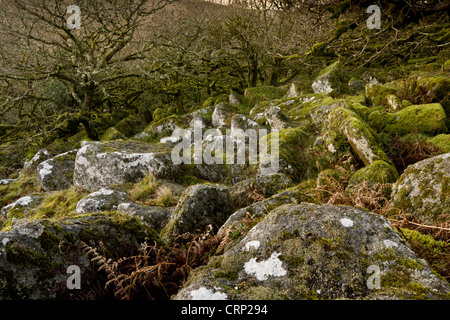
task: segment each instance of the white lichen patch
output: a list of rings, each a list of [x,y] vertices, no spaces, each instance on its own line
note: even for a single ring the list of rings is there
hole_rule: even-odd
[[[0,185],[5,185],[9,184],[18,180],[19,179],[0,179]]]
[[[314,82],[313,81],[312,87],[314,91],[314,93],[319,93],[323,92],[328,93],[332,92],[333,90],[329,81],[329,77],[327,76],[324,77],[319,79]]]
[[[92,197],[105,196],[113,194],[115,191],[111,189],[103,188],[99,190],[88,195],[87,197]]]
[[[340,219],[340,223],[345,227],[353,227],[354,223],[353,220],[346,218],[342,218],[344,219]]]
[[[247,274],[253,274],[260,281],[267,280],[269,276],[280,277],[286,275],[287,271],[282,267],[282,261],[278,257],[282,253],[273,252],[270,258],[261,262],[257,262],[257,258],[253,258],[249,261],[244,264],[244,269]]]
[[[398,247],[398,243],[395,242],[387,239],[383,241],[384,244],[387,248]]]
[[[350,139],[353,144],[358,151],[366,158],[369,163],[372,163],[376,157],[369,143],[366,138],[361,136],[358,140],[356,137],[350,137]]]
[[[18,225],[12,229],[16,231],[20,234],[28,236],[36,239],[41,235],[44,230],[44,226],[39,223],[29,222],[31,223],[26,223]]]
[[[39,176],[43,177],[52,173],[52,171],[53,165],[50,164],[46,161],[40,164]]]
[[[30,196],[26,196],[24,197],[23,197],[19,199],[15,202],[16,205],[25,206],[29,205],[33,200]]]
[[[194,290],[190,292],[191,298],[193,300],[227,300],[227,296],[225,293],[217,292],[212,292],[214,291],[205,287],[201,287],[200,289]]]
[[[182,139],[180,137],[172,136],[168,136],[170,137],[165,137],[160,139],[160,143],[165,143],[163,144],[170,143],[176,143],[181,141]]]
[[[2,241],[2,245],[4,246],[9,242],[9,238],[3,238]]]
[[[250,249],[254,248],[254,250],[257,250],[260,246],[260,241],[256,240],[252,241],[250,241],[246,243],[245,247],[243,249],[244,253],[246,251],[250,251]]]

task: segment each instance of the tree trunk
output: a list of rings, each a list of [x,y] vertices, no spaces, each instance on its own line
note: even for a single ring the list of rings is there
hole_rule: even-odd
[[[82,124],[84,128],[89,139],[97,141],[98,139],[99,141],[99,136],[97,131],[92,124],[90,120],[91,109],[92,110],[93,109],[93,105],[94,91],[92,88],[88,88],[84,93],[85,94],[84,98],[84,102],[83,111],[79,118],[80,123]]]

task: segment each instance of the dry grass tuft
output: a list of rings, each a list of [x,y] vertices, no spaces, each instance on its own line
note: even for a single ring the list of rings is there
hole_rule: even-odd
[[[177,201],[177,197],[174,195],[172,190],[170,187],[164,186],[165,187],[160,187],[156,192],[154,202],[155,205],[161,206],[168,207],[176,205]]]

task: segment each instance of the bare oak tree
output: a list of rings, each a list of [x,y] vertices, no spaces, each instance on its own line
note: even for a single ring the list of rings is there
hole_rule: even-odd
[[[102,101],[108,101],[116,91],[119,81],[144,77],[144,73],[135,62],[143,59],[153,43],[145,41],[145,37],[136,37],[147,18],[175,0],[80,0],[75,2],[81,11],[81,29],[73,29],[67,24],[71,13],[67,8],[76,1],[46,0],[20,0],[10,1],[0,0],[0,39],[2,43],[0,51],[0,80],[4,86],[9,88],[9,95],[0,105],[0,113],[13,109],[18,109],[17,113],[22,119],[26,113],[31,119],[41,103],[45,102],[61,113],[61,109],[66,109],[73,120],[82,123],[90,139],[98,139],[96,131],[90,124],[90,115],[99,107],[93,102],[97,94]],[[62,104],[51,96],[43,94],[43,85],[53,79],[69,93],[73,105]]]

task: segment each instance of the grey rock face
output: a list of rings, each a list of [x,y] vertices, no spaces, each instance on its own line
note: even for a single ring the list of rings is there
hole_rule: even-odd
[[[270,197],[264,200],[256,202],[246,207],[240,209],[234,212],[220,228],[218,233],[224,232],[228,228],[232,227],[234,225],[241,225],[241,220],[245,218],[247,214],[249,214],[255,217],[267,215],[270,211],[284,204],[298,204],[302,202],[307,202],[311,200],[309,197],[300,192],[293,190],[286,190]]]
[[[259,129],[263,129],[263,127],[256,122],[252,120],[241,114],[235,114],[231,119],[231,135],[236,135],[238,134],[240,130],[246,131],[248,129],[252,129],[256,131],[258,133]]]
[[[103,188],[95,192],[94,192],[83,198],[77,203],[76,210],[77,213],[82,214],[106,211],[116,210],[119,204],[130,200],[128,196],[125,192],[118,191],[110,189]]]
[[[66,189],[71,187],[73,182],[73,178],[75,163],[75,158],[78,150],[72,150],[65,153],[56,156],[48,160],[42,162],[37,166],[38,176],[37,174],[38,182],[42,187],[46,191],[50,191]]]
[[[195,232],[198,230],[203,233],[209,224],[216,230],[223,224],[233,211],[233,203],[227,187],[222,185],[206,185],[199,184],[189,187],[184,191],[167,224],[161,232],[162,238],[168,240],[173,233],[180,234],[188,232]]]
[[[205,291],[217,298],[235,300],[258,299],[390,299],[445,298],[450,291],[449,284],[435,275],[425,261],[418,258],[391,226],[387,219],[382,216],[352,207],[329,205],[316,205],[303,203],[299,205],[285,204],[273,210],[260,222],[223,254],[211,260],[209,264],[193,273],[182,290],[180,290],[174,299],[198,299],[203,296],[198,294]]]
[[[289,118],[282,112],[280,107],[276,106],[271,106],[264,114],[266,119],[270,125],[272,129],[282,130],[291,127],[291,123]]]
[[[8,218],[9,214],[12,210],[19,210],[23,212],[27,211],[39,205],[43,200],[44,199],[42,195],[34,194],[30,194],[32,195],[25,196],[6,206],[1,208],[0,214]]]
[[[293,184],[292,180],[286,175],[282,173],[274,173],[274,174],[260,176],[259,174],[255,179],[247,179],[239,182],[230,187],[230,192],[235,202],[240,203],[245,203],[254,202],[252,196],[249,192],[255,191],[259,193],[262,197],[270,197],[275,194],[282,190],[292,186]]]
[[[150,171],[158,178],[172,178],[176,176],[181,168],[180,165],[175,165],[172,160],[170,152],[172,148],[168,145],[162,144],[150,144],[134,141],[113,141],[104,143],[94,142],[83,142],[82,148],[77,153],[75,162],[74,181],[74,185],[87,190],[94,191],[104,187],[108,187],[115,184],[122,185],[128,182],[138,182]]]
[[[92,264],[83,251],[81,241],[96,247],[101,240],[106,251],[121,256],[129,253],[130,248],[136,248],[147,238],[154,239],[156,232],[144,225],[134,218],[125,216],[118,219],[117,214],[109,216],[101,213],[101,215],[84,216],[78,219],[65,220],[58,222],[51,222],[47,220],[35,220],[15,225],[8,231],[0,231],[0,300],[45,300],[82,298],[91,300],[96,298],[96,292],[99,279],[97,272],[98,266]],[[70,276],[74,273],[68,273],[68,268],[72,265],[80,268],[81,290],[68,290],[67,284]],[[114,257],[107,254],[108,258]]]
[[[403,210],[408,215],[422,220],[427,224],[434,224],[450,221],[448,213],[450,212],[450,196],[449,192],[450,180],[450,152],[427,159],[421,161],[407,167],[396,183],[394,184],[391,196],[391,207],[395,207]]]
[[[229,104],[225,103],[218,103],[215,107],[215,108],[212,115],[212,125],[215,127],[221,127],[229,123],[233,113],[233,109]]]
[[[229,103],[234,106],[237,106],[241,104],[237,96],[234,92],[231,92],[229,96]]]
[[[173,208],[169,208],[154,206],[146,206],[140,205],[130,202],[125,202],[119,204],[116,211],[133,216],[142,220],[145,224],[154,229],[158,229],[162,228],[167,221]]]
[[[341,64],[339,60],[322,70],[313,83],[312,86],[314,93],[322,93],[320,92],[330,93],[334,91],[337,92],[343,92],[348,91],[348,86],[345,72],[341,70]]]
[[[35,169],[38,165],[40,163],[46,160],[51,158],[52,156],[49,151],[48,151],[45,149],[40,149],[33,157],[33,158],[28,161],[26,161],[24,165],[24,169]]]
[[[286,96],[289,97],[296,97],[300,94],[297,91],[295,84],[296,83],[292,83],[290,87],[289,88],[288,92]]]

